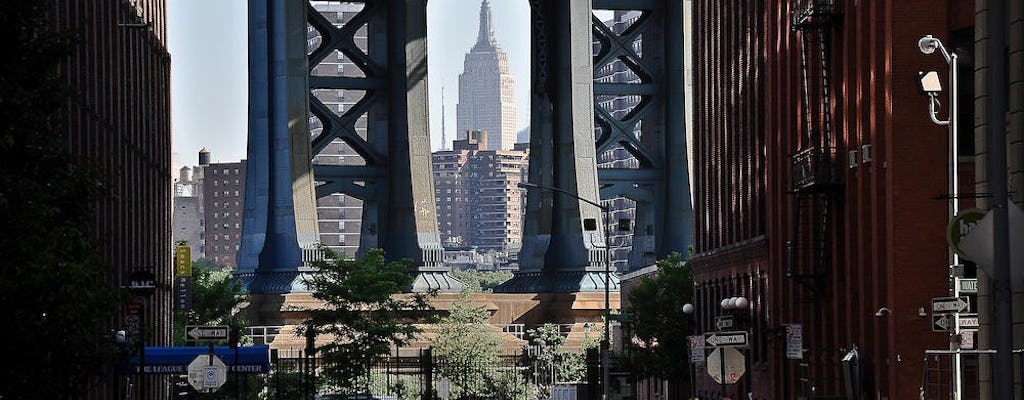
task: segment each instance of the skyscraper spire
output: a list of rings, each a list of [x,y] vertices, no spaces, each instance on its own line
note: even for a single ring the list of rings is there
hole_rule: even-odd
[[[495,38],[494,40],[492,21],[489,0],[483,0],[481,4],[479,30],[477,43],[473,47],[472,51],[493,51],[496,45]]]

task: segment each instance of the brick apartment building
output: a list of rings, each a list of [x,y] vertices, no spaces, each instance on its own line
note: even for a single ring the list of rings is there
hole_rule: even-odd
[[[523,199],[518,183],[522,181],[528,160],[527,152],[518,150],[486,150],[488,137],[481,131],[469,131],[465,140],[455,140],[453,150],[433,152],[433,168],[438,219],[442,242],[447,246],[471,246],[482,252],[492,251],[506,255],[517,251],[522,242],[522,223]]]
[[[924,350],[949,348],[948,334],[931,332],[931,319],[918,311],[930,307],[930,298],[948,295],[948,259],[944,231],[948,218],[949,139],[944,128],[932,124],[927,113],[927,98],[916,90],[915,74],[922,70],[946,70],[940,58],[920,54],[916,40],[929,33],[956,47],[971,50],[974,8],[973,1],[832,2],[806,1],[727,2],[694,0],[694,127],[696,241],[694,263],[698,327],[704,332],[713,332],[722,299],[741,295],[751,300],[751,308],[742,314],[752,345],[745,351],[747,374],[727,390],[731,398],[794,399],[806,396],[812,387],[816,398],[857,398],[850,395],[896,399],[918,398],[924,369]],[[803,328],[802,360],[786,359],[786,326],[799,323]],[[699,398],[718,398],[721,388],[701,368],[696,372]],[[961,102],[964,132],[970,132],[971,108]],[[961,150],[963,166],[970,166],[973,147],[966,144]],[[971,67],[963,67],[965,82],[971,82]],[[960,177],[969,181],[971,169],[966,167]],[[963,96],[972,96],[969,85],[965,85]]]

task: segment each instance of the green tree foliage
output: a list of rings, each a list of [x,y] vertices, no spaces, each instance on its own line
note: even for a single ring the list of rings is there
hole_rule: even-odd
[[[305,282],[315,298],[323,302],[324,308],[310,311],[309,325],[319,334],[325,334],[332,338],[331,342],[318,349],[325,364],[322,376],[328,385],[346,389],[365,389],[365,378],[374,364],[390,353],[393,347],[406,345],[420,330],[414,323],[422,320],[428,307],[426,294],[402,295],[403,289],[412,285],[412,278],[408,272],[411,261],[387,262],[383,250],[373,248],[360,259],[346,259],[322,246],[327,258],[314,264],[320,271]]]
[[[454,398],[489,398],[491,391],[488,383],[497,369],[501,353],[502,339],[487,323],[489,316],[488,310],[473,305],[468,292],[464,291],[459,300],[453,303],[448,315],[441,320],[436,329],[437,335],[433,343],[434,354],[437,358],[439,374],[451,382],[451,393]]]
[[[0,1],[0,47],[5,49],[0,61],[0,261],[0,318],[6,322],[5,334],[9,339],[0,344],[0,352],[7,355],[33,353],[32,357],[20,357],[17,368],[7,368],[0,380],[0,399],[54,399],[80,395],[112,375],[117,352],[112,331],[117,315],[118,294],[99,251],[101,244],[94,240],[94,210],[98,201],[109,197],[101,173],[86,161],[69,155],[61,138],[67,127],[66,101],[68,90],[59,73],[58,64],[67,59],[72,41],[67,33],[57,32],[46,14],[53,6],[52,2],[24,1]]]
[[[646,277],[629,292],[630,309],[627,311],[634,314],[634,322],[631,327],[632,333],[639,343],[627,342],[629,356],[628,360],[642,376],[682,379],[688,377],[689,369],[688,336],[693,334],[692,319],[683,313],[683,305],[692,302],[693,290],[693,278],[690,264],[682,259],[678,253],[672,253],[665,259],[657,261],[658,271],[656,278]]]
[[[585,355],[587,348],[596,348],[599,343],[596,337],[587,336],[581,348],[576,351],[565,347],[566,338],[562,336],[557,325],[551,324],[546,324],[540,327],[526,331],[526,336],[531,346],[536,350],[537,354],[535,362],[539,374],[546,377],[551,384],[567,382],[576,382],[583,381],[586,373]]]
[[[451,275],[466,284],[466,289],[472,292],[492,292],[494,288],[513,277],[513,273],[509,271],[489,271],[467,270],[452,270]]]
[[[240,282],[233,278],[230,268],[205,258],[194,261],[192,265],[192,309],[188,311],[175,311],[174,340],[176,344],[183,345],[185,340],[185,334],[184,330],[186,325],[228,325],[235,329],[240,329],[246,326],[246,321],[238,315],[238,306],[247,299]]]

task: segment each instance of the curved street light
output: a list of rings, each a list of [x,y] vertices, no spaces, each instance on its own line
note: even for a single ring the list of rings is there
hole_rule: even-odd
[[[583,198],[574,193],[559,188],[539,185],[527,182],[519,182],[517,186],[526,189],[534,189],[551,191],[566,195],[593,206],[601,210],[604,221],[605,250],[604,283],[604,336],[600,343],[602,374],[602,399],[607,399],[610,387],[610,325],[611,321],[610,304],[610,291],[611,277],[610,266],[611,262],[610,247],[610,233],[608,227],[610,220],[610,207],[598,203],[594,201]]]

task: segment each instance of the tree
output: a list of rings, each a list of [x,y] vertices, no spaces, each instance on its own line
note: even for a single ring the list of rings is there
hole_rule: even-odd
[[[6,51],[0,61],[0,261],[0,318],[6,322],[5,334],[14,339],[5,341],[0,350],[4,354],[35,353],[30,357],[22,357],[17,368],[9,368],[0,379],[0,398],[38,399],[77,397],[114,375],[113,368],[117,355],[112,322],[117,318],[118,293],[99,251],[101,243],[96,241],[94,211],[98,201],[108,198],[105,176],[90,162],[68,154],[62,136],[68,125],[66,107],[68,89],[59,72],[59,64],[69,55],[72,42],[68,33],[57,31],[47,12],[53,7],[52,2],[22,1],[0,1],[0,44]]]
[[[439,374],[451,382],[451,393],[454,398],[489,398],[491,391],[486,383],[496,377],[491,376],[497,369],[502,343],[501,337],[493,331],[487,323],[489,315],[486,309],[473,305],[468,292],[464,291],[457,302],[453,303],[448,315],[442,318],[436,329],[437,335],[433,343],[434,354],[437,358]]]
[[[192,265],[192,308],[187,311],[179,310],[175,312],[174,337],[174,342],[180,345],[185,343],[185,325],[229,325],[233,329],[241,329],[247,325],[246,321],[238,315],[238,307],[246,298],[246,293],[242,290],[241,283],[232,276],[231,269],[223,265],[205,258],[196,260]]]
[[[685,379],[689,373],[689,363],[680,360],[689,360],[689,347],[688,336],[693,334],[693,322],[683,312],[683,305],[692,302],[693,292],[693,280],[691,267],[688,261],[683,261],[678,253],[672,253],[667,258],[657,261],[658,271],[656,277],[646,277],[629,292],[630,307],[628,311],[634,315],[632,330],[634,341],[626,341],[629,352],[629,360],[641,376],[656,377],[666,379]]]
[[[325,366],[322,376],[330,385],[342,388],[365,390],[366,379],[372,366],[385,356],[395,347],[406,345],[420,330],[414,323],[425,319],[423,311],[428,310],[427,293],[402,295],[403,289],[411,286],[413,279],[409,274],[410,260],[387,262],[383,250],[371,249],[360,259],[345,259],[324,247],[320,248],[326,255],[325,260],[314,263],[319,272],[306,280],[306,284],[312,291],[314,298],[323,302],[324,308],[310,310],[306,328],[300,329],[301,335],[311,328],[315,333],[329,335],[331,342],[318,348]]]
[[[506,271],[490,271],[468,270],[452,270],[451,275],[466,284],[466,289],[472,292],[492,292],[494,288],[512,278],[512,272]]]

